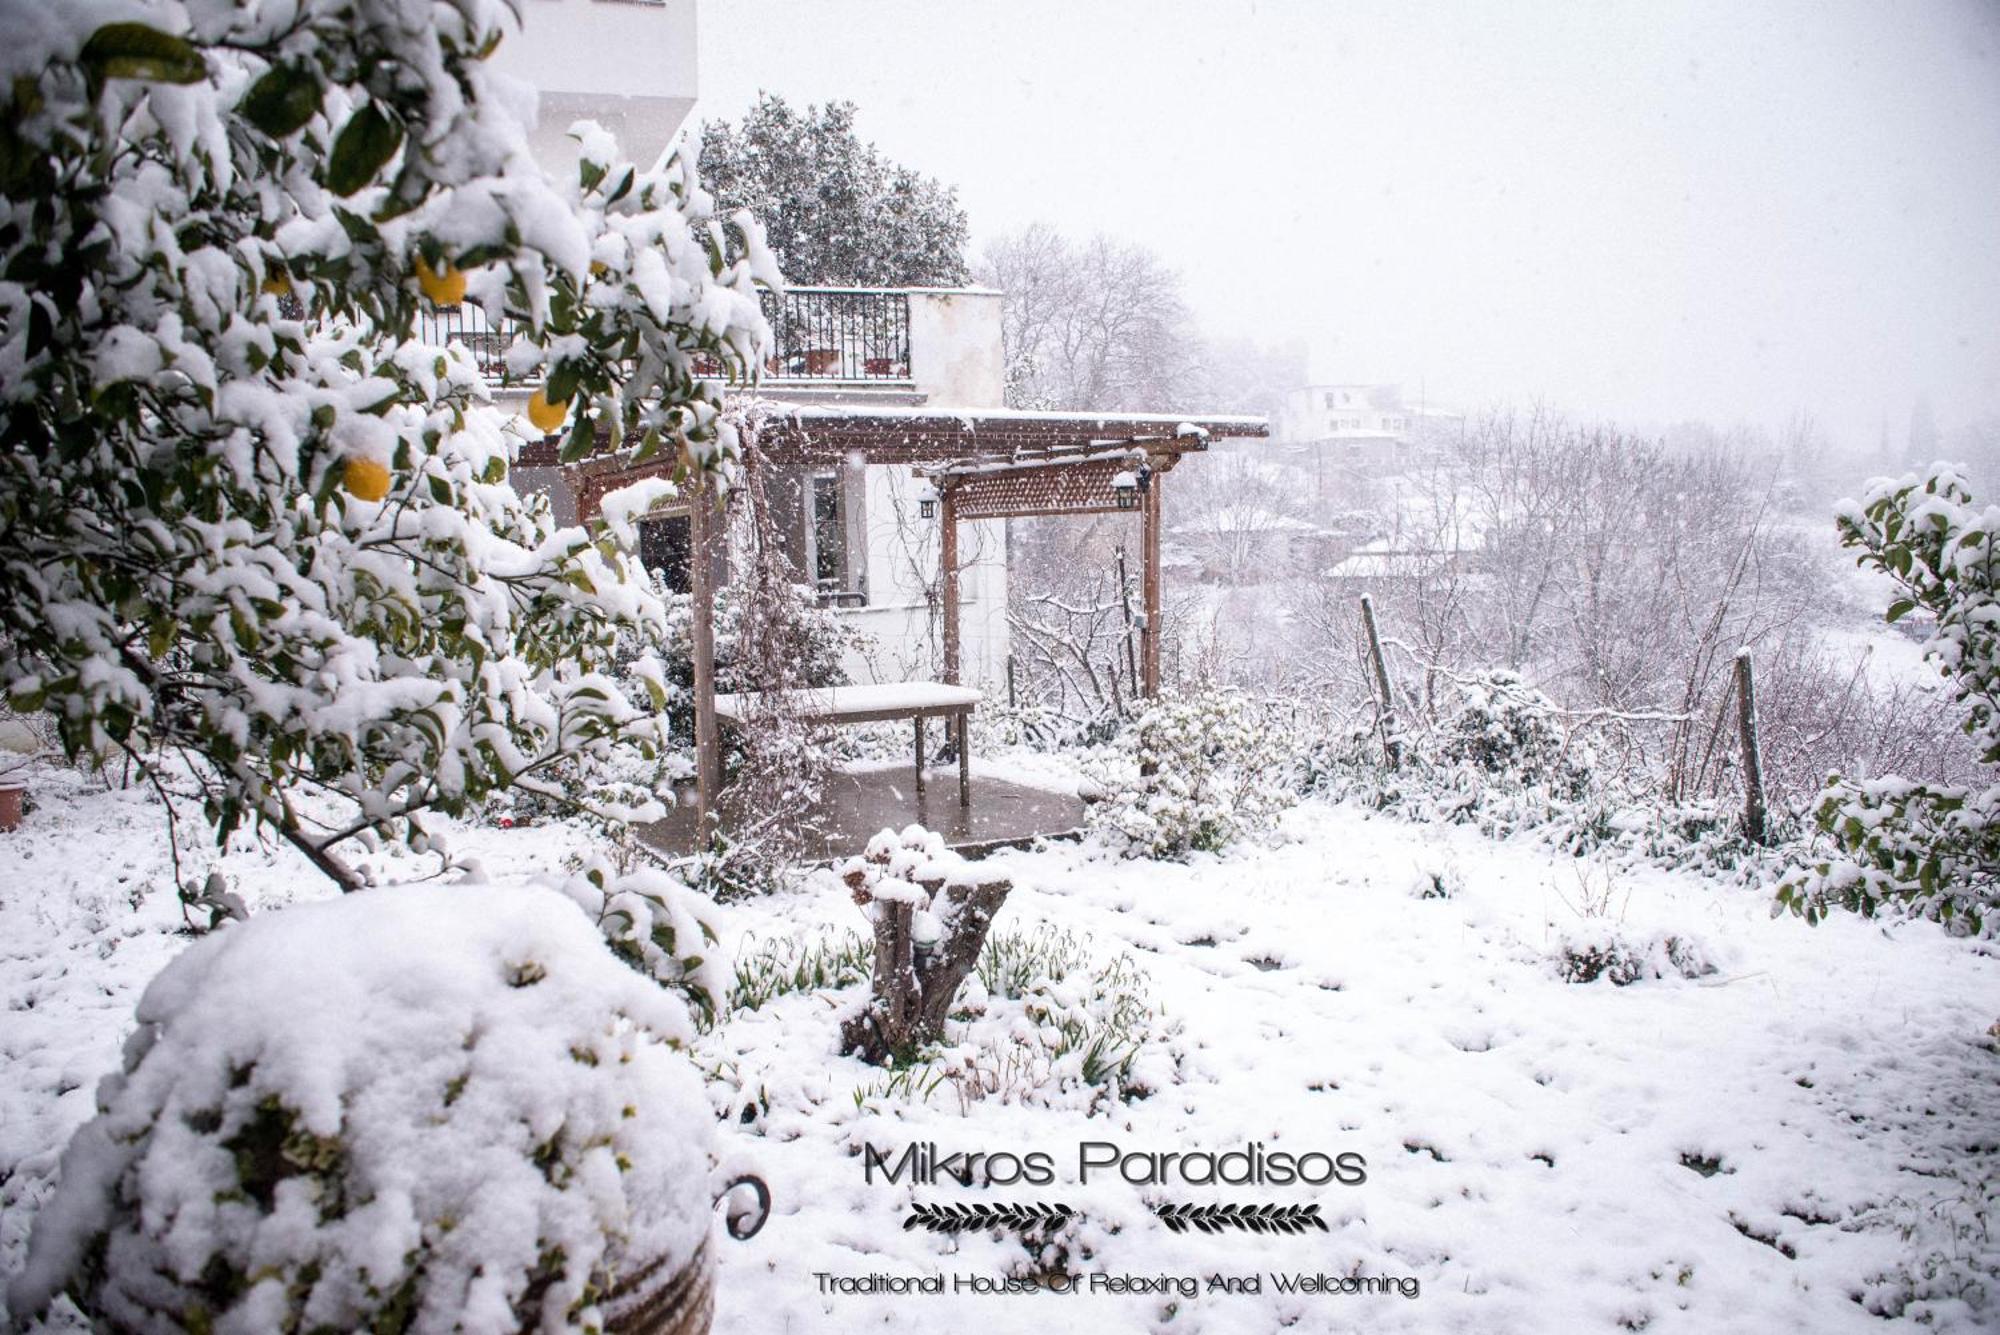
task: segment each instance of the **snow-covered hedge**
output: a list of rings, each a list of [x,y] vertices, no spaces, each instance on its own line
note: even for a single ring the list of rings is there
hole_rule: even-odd
[[[709,1232],[709,1108],[692,1066],[673,1050],[694,1035],[686,1006],[615,960],[574,905],[548,890],[458,886],[386,888],[280,910],[196,942],[146,989],[123,1071],[102,1083],[99,1115],[77,1132],[64,1156],[57,1191],[39,1213],[26,1267],[7,1295],[17,1317],[40,1309],[65,1292],[104,1329],[546,1331],[601,1329],[614,1291],[657,1260],[656,1284],[697,1258]]]
[[[1122,751],[1093,775],[1108,795],[1090,808],[1091,829],[1133,857],[1178,858],[1197,851],[1217,851],[1239,840],[1266,832],[1296,799],[1295,750],[1289,731],[1255,701],[1236,692],[1215,691],[1156,700],[1140,713],[1122,737]]]

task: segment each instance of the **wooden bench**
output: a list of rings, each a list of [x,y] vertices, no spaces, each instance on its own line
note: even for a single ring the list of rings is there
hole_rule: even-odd
[[[805,722],[841,725],[910,719],[914,722],[916,791],[921,798],[924,791],[925,721],[931,717],[954,720],[959,772],[959,805],[970,805],[969,717],[983,697],[979,690],[945,683],[923,681],[878,685],[833,687],[780,693],[723,693],[714,697],[717,718],[741,727],[763,715],[795,716]]]

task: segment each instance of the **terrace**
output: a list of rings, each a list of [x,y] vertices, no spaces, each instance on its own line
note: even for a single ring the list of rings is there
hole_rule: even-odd
[[[797,287],[781,292],[763,292],[762,304],[773,333],[773,349],[764,367],[762,392],[777,398],[839,399],[858,390],[872,400],[887,394],[913,404],[929,397],[925,382],[950,381],[973,343],[991,341],[987,326],[997,321],[999,294],[976,289],[874,289]],[[420,318],[420,337],[441,345],[461,343],[496,389],[525,389],[507,374],[503,357],[513,335],[508,324],[495,325],[480,308],[467,304],[426,311]],[[719,363],[702,369],[719,377]]]

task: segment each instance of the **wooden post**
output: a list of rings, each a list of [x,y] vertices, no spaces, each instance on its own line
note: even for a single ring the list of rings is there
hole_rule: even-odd
[[[1372,602],[1372,597],[1364,594],[1360,599],[1361,615],[1378,698],[1378,718],[1387,762],[1392,769],[1400,765],[1400,746],[1394,735],[1393,696]]]
[[[1765,844],[1767,833],[1767,814],[1761,758],[1751,649],[1746,647],[1739,649],[1735,659],[1735,679],[1738,701],[1738,720],[1744,780],[1744,823],[1746,836],[1753,844]]]
[[[914,720],[915,791],[920,801],[925,793],[925,721],[923,715],[917,715]]]
[[[721,782],[721,756],[715,705],[714,655],[714,587],[712,555],[716,497],[706,478],[697,471],[688,483],[690,537],[689,580],[692,621],[692,658],[697,768],[697,847],[705,847],[713,832],[711,825]]]
[[[957,715],[956,735],[959,769],[959,790],[961,807],[970,807],[969,716],[969,711],[961,710]]]
[[[1125,548],[1122,542],[1116,548],[1116,557],[1121,605],[1125,627],[1124,648],[1131,690],[1136,694],[1138,687],[1138,672],[1136,654],[1133,642],[1134,620],[1131,602]],[[1116,665],[1114,661],[1111,674],[1115,695],[1116,679]]]
[[[953,489],[947,486],[939,489],[941,523],[940,558],[942,585],[942,628],[943,680],[950,684],[960,684],[960,603],[957,508]]]
[[[1148,699],[1157,697],[1160,687],[1161,606],[1161,533],[1163,472],[1155,469],[1142,499],[1142,551],[1144,623],[1142,643],[1142,692]]]

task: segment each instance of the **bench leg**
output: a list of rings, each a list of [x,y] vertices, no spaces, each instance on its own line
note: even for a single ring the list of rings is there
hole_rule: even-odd
[[[925,720],[919,715],[914,721],[915,765],[915,790],[920,800],[924,794]]]
[[[970,807],[969,723],[969,716],[965,711],[956,715],[959,774],[959,798],[961,807]]]

